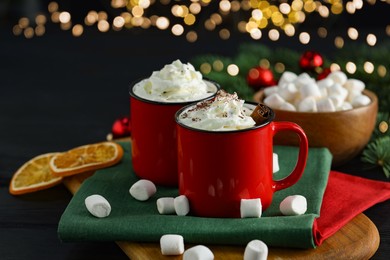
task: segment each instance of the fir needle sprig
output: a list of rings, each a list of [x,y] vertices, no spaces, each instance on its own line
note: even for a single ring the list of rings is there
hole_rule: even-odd
[[[363,152],[361,157],[362,161],[380,166],[383,170],[387,178],[390,178],[390,136],[385,136],[376,139],[372,142],[367,145]]]

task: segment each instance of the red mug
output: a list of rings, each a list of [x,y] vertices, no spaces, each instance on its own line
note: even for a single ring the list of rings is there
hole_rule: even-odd
[[[132,165],[135,173],[138,177],[149,180],[159,185],[174,186],[178,186],[177,163],[177,151],[176,138],[175,113],[181,108],[194,102],[202,101],[200,100],[185,102],[169,102],[153,101],[142,98],[136,95],[133,90],[134,86],[141,81],[137,81],[129,87],[130,99],[130,123],[132,144],[131,154],[132,152]],[[220,88],[218,84],[209,80],[204,80],[216,86],[216,91]],[[205,99],[212,98],[214,94]]]
[[[271,204],[273,193],[291,186],[297,182],[303,174],[308,154],[308,141],[306,135],[300,126],[291,122],[273,122],[274,113],[271,109],[269,118],[261,125],[245,129],[228,131],[212,131],[195,129],[180,122],[179,115],[191,105],[176,112],[178,155],[179,193],[186,196],[190,202],[191,214],[204,217],[240,217],[240,205],[241,199],[249,199],[260,198],[263,211]],[[291,131],[297,134],[300,139],[299,154],[296,166],[288,176],[280,180],[273,180],[273,137],[277,132]],[[255,104],[246,102],[245,104],[254,108]]]

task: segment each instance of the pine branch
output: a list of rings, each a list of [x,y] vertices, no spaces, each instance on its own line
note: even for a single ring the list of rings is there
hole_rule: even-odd
[[[389,135],[384,137],[378,138],[374,141],[368,144],[364,151],[363,151],[361,159],[364,162],[370,163],[382,167],[383,171],[387,178],[390,178],[390,139]]]

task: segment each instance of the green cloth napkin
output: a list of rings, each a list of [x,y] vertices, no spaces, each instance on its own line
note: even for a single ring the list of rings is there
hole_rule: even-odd
[[[63,241],[118,241],[159,242],[161,236],[165,234],[182,234],[186,243],[205,244],[244,245],[254,239],[260,239],[270,246],[302,248],[315,248],[312,231],[313,222],[319,215],[323,195],[327,182],[331,164],[331,155],[326,148],[310,148],[307,166],[302,178],[296,184],[289,188],[275,193],[272,204],[263,214],[261,218],[207,218],[191,216],[159,215],[155,201],[160,197],[168,196],[173,197],[178,196],[178,188],[157,186],[157,193],[147,201],[141,202],[134,199],[129,193],[129,187],[139,179],[134,173],[132,167],[129,142],[120,142],[125,151],[122,161],[115,166],[97,171],[94,175],[85,181],[69,203],[60,220],[58,228],[59,237]],[[282,216],[279,210],[279,204],[287,195],[301,194],[307,198],[308,206],[306,214],[299,216]],[[294,147],[275,146],[274,150],[279,156],[280,171],[274,175],[277,180],[289,174],[295,165],[298,149]],[[105,218],[97,218],[91,215],[87,210],[84,203],[85,198],[93,194],[99,194],[106,198],[111,204],[111,214]]]

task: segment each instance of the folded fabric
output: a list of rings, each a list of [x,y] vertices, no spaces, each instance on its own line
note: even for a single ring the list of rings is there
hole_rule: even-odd
[[[157,193],[147,201],[142,202],[134,199],[129,193],[129,187],[138,180],[132,168],[129,142],[122,142],[125,152],[122,162],[115,166],[97,171],[94,175],[85,181],[74,196],[61,217],[58,228],[59,237],[63,241],[121,241],[158,242],[161,236],[165,234],[181,234],[187,243],[218,244],[229,245],[244,245],[254,239],[260,239],[270,246],[304,248],[311,248],[315,247],[312,229],[314,221],[319,215],[323,196],[327,182],[332,158],[328,150],[324,148],[310,148],[307,166],[301,179],[293,186],[275,193],[271,206],[264,212],[262,218],[206,218],[193,216],[161,215],[157,211],[156,200],[161,197],[178,197],[178,188],[157,186]],[[282,216],[279,210],[279,204],[286,196],[300,194],[306,197],[308,201],[308,210],[303,216]],[[290,147],[276,146],[274,150],[279,156],[280,171],[275,174],[275,179],[279,179],[289,174],[295,165],[298,152],[297,147]],[[108,200],[112,208],[110,216],[103,219],[93,217],[86,209],[84,203],[85,198],[93,194],[100,194]]]
[[[390,183],[386,182],[376,181],[350,175],[341,173],[336,171],[331,171],[329,177],[328,184],[324,196],[319,218],[314,221],[313,232],[316,244],[321,245],[324,240],[332,235],[357,215],[370,207],[376,204],[390,199]]]

